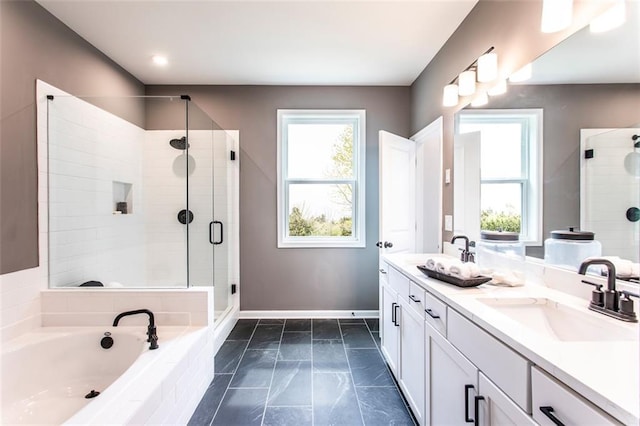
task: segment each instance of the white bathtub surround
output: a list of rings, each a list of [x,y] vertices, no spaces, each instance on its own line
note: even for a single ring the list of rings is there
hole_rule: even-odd
[[[213,289],[201,287],[186,289],[167,289],[141,290],[100,288],[96,289],[84,288],[46,290],[42,292],[42,327],[73,326],[91,326],[110,325],[117,314],[126,311],[141,309],[148,309],[153,312],[157,326],[213,326],[213,311],[211,302],[213,298]],[[148,315],[134,315],[122,319],[122,326],[136,325],[143,326],[148,324]]]
[[[211,334],[206,327],[172,326],[159,326],[158,331],[160,347],[152,351],[148,349],[144,328],[134,326],[102,327],[45,327],[26,334],[4,346],[2,354],[2,389],[12,389],[2,395],[2,422],[8,424],[61,424],[133,424],[154,423],[186,424],[213,377],[213,347]],[[115,343],[111,349],[101,349],[100,343],[105,331],[111,332]],[[101,394],[91,400],[83,396],[93,389]],[[50,364],[53,358],[56,362],[54,369]]]
[[[46,267],[41,266],[34,268],[0,275],[0,343],[13,339],[20,335],[40,326],[41,322],[40,311],[40,292],[46,288]]]

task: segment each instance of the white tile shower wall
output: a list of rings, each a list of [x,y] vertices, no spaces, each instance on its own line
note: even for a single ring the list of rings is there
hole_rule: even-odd
[[[631,139],[632,135],[637,134],[640,129],[636,128],[612,130],[590,137],[586,141],[585,148],[595,149],[594,158],[583,160],[582,171],[584,182],[582,199],[585,209],[582,213],[583,229],[595,232],[595,237],[602,245],[602,254],[615,254],[623,258],[637,261],[640,250],[640,222],[632,222],[625,219],[625,213],[629,207],[640,207],[640,181],[636,175],[627,170],[626,163],[628,155],[634,152],[633,144]]]
[[[145,191],[142,201],[144,209],[143,217],[146,225],[145,234],[147,258],[146,272],[147,278],[154,286],[163,287],[185,286],[187,278],[187,262],[186,237],[187,227],[178,222],[177,215],[186,205],[186,168],[185,151],[175,149],[169,143],[171,139],[178,139],[185,136],[185,130],[173,130],[169,131],[146,131],[142,167]]]
[[[41,295],[42,326],[68,326],[89,325],[93,326],[110,325],[117,314],[124,311],[140,309],[149,309],[155,314],[157,325],[183,325],[204,326],[211,325],[208,314],[210,301],[213,297],[211,288],[123,290],[109,289],[79,289],[75,288],[70,290],[56,289],[43,291]],[[146,325],[149,321],[145,316],[131,316],[123,320],[128,325]]]
[[[48,103],[49,141],[48,146],[49,210],[49,239],[50,283],[52,287],[76,286],[86,281],[95,280],[105,284],[113,282],[137,286],[146,284],[144,267],[145,263],[143,210],[141,200],[143,190],[141,165],[144,130],[118,117],[75,97],[57,95]],[[126,201],[113,195],[122,191],[124,184],[129,184],[132,192],[131,202],[128,207],[130,214],[115,215],[115,202]]]

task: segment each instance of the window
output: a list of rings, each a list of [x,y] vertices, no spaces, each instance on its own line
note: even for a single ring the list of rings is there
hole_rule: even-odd
[[[529,245],[541,245],[542,239],[542,110],[488,110],[464,111],[458,114],[458,133],[481,132],[480,163],[480,203],[481,215],[480,226],[481,230],[502,230],[520,233],[520,239]]]
[[[278,110],[278,192],[278,248],[301,247],[365,247],[365,110]]]

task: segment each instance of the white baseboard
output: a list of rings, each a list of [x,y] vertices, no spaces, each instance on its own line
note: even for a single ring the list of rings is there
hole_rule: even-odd
[[[319,318],[338,318],[342,319],[351,318],[378,318],[379,314],[379,310],[357,310],[353,311],[347,310],[281,310],[256,311],[240,311],[239,318],[244,319],[274,318],[283,319],[296,319]]]

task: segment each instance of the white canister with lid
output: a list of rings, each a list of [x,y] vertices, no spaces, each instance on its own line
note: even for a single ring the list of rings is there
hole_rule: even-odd
[[[481,231],[481,239],[476,245],[476,261],[482,273],[491,275],[493,278],[492,282],[500,284],[515,285],[523,284],[525,272],[525,248],[523,243],[519,239],[519,234],[514,232],[492,231]]]
[[[550,238],[546,239],[544,244],[545,250],[544,260],[545,264],[558,266],[570,270],[577,271],[581,263],[588,257],[600,257],[602,254],[602,248],[600,242],[596,240],[593,232],[577,230],[570,228],[567,230],[558,230],[550,232]]]

